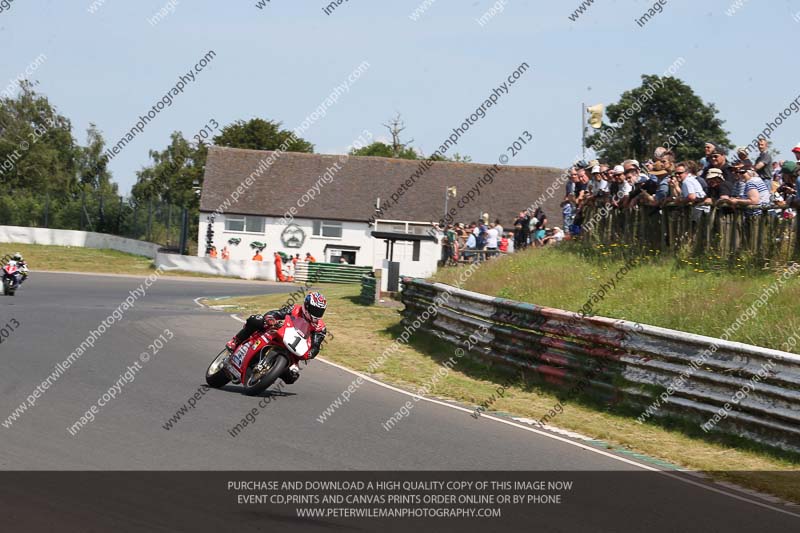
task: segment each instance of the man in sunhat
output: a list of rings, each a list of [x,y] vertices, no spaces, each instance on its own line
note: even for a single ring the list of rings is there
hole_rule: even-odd
[[[725,180],[722,172],[720,169],[710,168],[706,176],[706,180],[708,184],[708,195],[706,198],[704,203],[711,204],[721,200],[728,200],[732,197],[733,193],[731,185]]]
[[[742,146],[736,149],[737,163],[740,164],[753,166],[753,164],[749,157],[749,153],[747,148]]]
[[[659,161],[654,163],[650,172],[651,180],[646,183],[641,193],[637,198],[637,203],[652,206],[659,206],[670,197],[670,190],[669,173],[664,167],[663,163]],[[654,179],[659,181],[654,183]]]

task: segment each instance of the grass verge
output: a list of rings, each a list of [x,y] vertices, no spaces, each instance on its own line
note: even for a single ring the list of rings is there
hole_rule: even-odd
[[[648,455],[692,470],[707,471],[714,478],[729,481],[792,501],[800,502],[800,491],[795,474],[787,475],[788,471],[800,471],[800,455],[780,452],[737,440],[689,434],[685,429],[652,424],[640,425],[632,417],[609,411],[582,398],[566,398],[557,391],[535,383],[518,382],[507,387],[490,409],[539,420],[561,400],[564,410],[551,424],[608,442],[611,448],[620,448]],[[335,338],[323,348],[322,357],[364,373],[372,361],[388,347],[400,333],[398,309],[361,306],[358,302],[360,287],[353,285],[320,285],[329,303],[325,319]],[[454,355],[454,347],[422,332],[416,332],[408,343],[395,352],[372,376],[412,391],[429,386],[433,377],[442,367],[442,362]],[[479,362],[462,359],[449,373],[429,388],[429,396],[454,400],[472,406],[478,405],[495,395],[498,385],[509,382],[509,375]],[[234,305],[229,311],[246,315],[280,307],[286,303],[286,294],[213,300],[215,305]],[[377,425],[375,431],[384,431]],[[398,397],[398,410],[402,403]]]
[[[481,266],[461,287],[479,293],[577,312],[589,303],[590,309],[586,314],[621,319],[719,338],[754,302],[782,274],[768,271],[707,271],[689,266],[677,266],[674,259],[646,258],[617,280],[617,274],[626,262],[620,259],[584,258],[565,242],[566,246],[524,251]],[[730,340],[786,351],[785,341],[800,329],[800,275],[796,274],[769,297],[765,305],[748,314],[742,326],[730,335]],[[458,277],[458,269],[442,269],[432,280],[452,284]],[[613,278],[615,284],[599,298],[602,284],[610,286]]]

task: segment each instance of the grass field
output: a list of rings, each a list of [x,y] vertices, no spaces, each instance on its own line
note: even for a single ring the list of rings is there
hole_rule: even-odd
[[[591,308],[587,314],[621,319],[715,337],[719,337],[769,287],[783,274],[767,271],[707,271],[688,265],[682,266],[673,259],[648,258],[617,279],[616,275],[626,262],[619,259],[604,259],[601,251],[595,258],[586,259],[564,246],[526,251],[483,264],[462,287],[479,293],[577,312],[590,302]],[[766,304],[731,336],[732,340],[780,350],[788,337],[800,330],[800,269],[793,275],[788,275],[784,284],[770,296]],[[451,284],[458,277],[458,269],[441,269],[433,280]],[[610,287],[612,277],[616,283],[598,303],[590,300],[604,284]]]
[[[713,476],[800,503],[800,487],[785,472],[800,471],[800,455],[778,452],[740,441],[689,433],[685,429],[671,428],[652,424],[640,425],[632,417],[608,411],[579,399],[566,399],[556,391],[518,382],[506,388],[506,392],[489,409],[538,420],[560,400],[566,407],[552,424],[608,442],[611,448],[637,452],[693,470],[710,472]],[[330,285],[321,287],[329,302],[325,319],[335,338],[323,347],[322,357],[362,372],[398,337],[400,316],[397,308],[369,307],[358,304],[359,287],[354,285]],[[412,391],[430,385],[432,376],[442,367],[442,362],[453,355],[454,348],[423,332],[417,332],[372,375],[377,378]],[[478,362],[466,360],[461,362],[429,390],[429,396],[455,400],[474,407],[491,397],[498,385],[507,381],[509,377]],[[282,306],[286,301],[286,294],[213,300],[213,305],[234,305],[228,311],[246,315]]]
[[[152,260],[146,257],[134,255],[107,249],[97,249],[78,247],[0,243],[0,258],[17,252],[21,253],[32,271],[61,271],[116,274],[137,275],[145,276],[155,271]],[[179,271],[169,271],[168,276],[201,277],[220,277],[210,275]]]

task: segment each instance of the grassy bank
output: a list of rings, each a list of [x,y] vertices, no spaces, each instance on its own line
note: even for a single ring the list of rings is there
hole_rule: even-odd
[[[517,253],[498,261],[491,261],[481,266],[462,288],[485,294],[577,312],[589,304],[589,314],[627,320],[694,333],[718,337],[761,296],[765,289],[776,283],[781,274],[767,271],[707,271],[687,263],[677,263],[672,259],[646,258],[618,278],[617,274],[626,262],[620,259],[606,259],[602,251],[592,258],[580,257],[568,248],[554,247]],[[732,340],[780,350],[787,338],[800,329],[800,271],[788,277],[783,285],[769,297],[768,301],[731,336]],[[435,282],[452,283],[458,278],[458,269],[443,269],[434,277]],[[600,291],[603,284],[610,288],[598,302],[591,298]]]
[[[776,452],[744,443],[718,438],[709,438],[651,424],[641,426],[631,417],[605,411],[579,399],[569,399],[558,395],[557,391],[519,382],[507,387],[505,392],[489,409],[538,420],[560,401],[565,406],[563,411],[551,424],[607,442],[613,448],[634,451],[690,469],[713,472],[712,476],[800,502],[800,488],[785,471],[800,471],[800,455]],[[362,373],[401,334],[399,309],[361,306],[357,303],[360,288],[356,286],[329,285],[321,288],[330,303],[325,318],[335,338],[323,348],[322,356]],[[417,332],[371,376],[413,391],[431,385],[431,379],[454,352],[454,348],[425,333]],[[507,382],[509,377],[478,362],[463,360],[429,389],[429,396],[454,400],[475,407],[492,397],[498,385]],[[286,302],[286,294],[213,300],[214,305],[235,305],[231,311],[245,315],[281,306]]]
[[[150,258],[107,249],[97,249],[78,247],[22,244],[10,243],[0,243],[0,258],[17,252],[21,253],[27,262],[31,270],[40,271],[61,271],[93,273],[118,274],[147,276],[156,270]],[[211,275],[180,271],[169,271],[168,276],[216,278],[221,277]]]

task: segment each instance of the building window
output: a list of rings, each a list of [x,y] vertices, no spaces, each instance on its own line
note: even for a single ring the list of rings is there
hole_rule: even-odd
[[[422,242],[418,240],[414,240],[416,241],[413,241],[412,256],[412,261],[416,261],[414,262],[420,261],[421,243]]]
[[[313,235],[319,237],[342,238],[342,222],[321,221],[317,220],[313,222]]]
[[[346,264],[354,265],[356,261],[356,251],[335,249],[329,249],[329,262],[339,264],[345,263]]]
[[[250,216],[226,216],[225,221],[225,230],[233,232],[243,232],[264,234],[265,222],[264,217]]]

